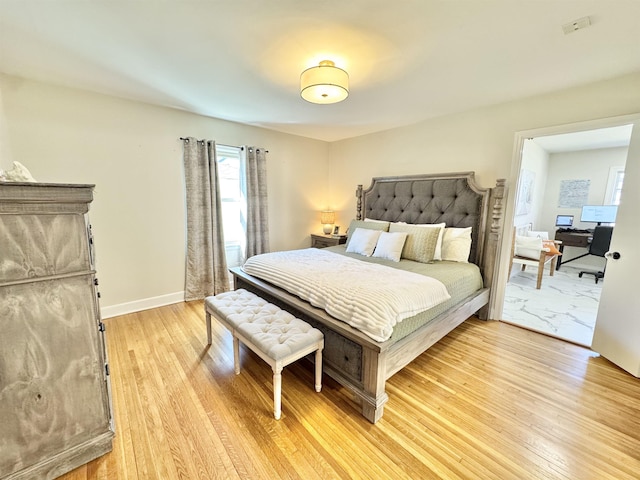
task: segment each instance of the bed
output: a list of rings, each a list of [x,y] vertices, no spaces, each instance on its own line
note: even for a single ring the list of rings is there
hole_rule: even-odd
[[[262,279],[248,274],[240,267],[231,269],[236,289],[241,288],[251,291],[320,329],[326,337],[323,355],[324,372],[354,393],[364,417],[374,424],[381,418],[388,398],[385,388],[385,381],[472,315],[486,318],[486,312],[491,296],[491,287],[496,271],[496,257],[502,228],[505,181],[500,178],[492,189],[477,186],[473,172],[374,178],[370,187],[365,190],[360,184],[356,191],[357,205],[355,218],[414,224],[446,223],[447,227],[472,228],[472,238],[468,261],[481,273],[481,280],[476,290],[464,292],[451,300],[399,323],[388,340],[378,341],[288,292]],[[430,267],[436,272],[433,276],[457,277],[447,272],[447,262],[436,262]],[[344,255],[344,245],[328,249]]]

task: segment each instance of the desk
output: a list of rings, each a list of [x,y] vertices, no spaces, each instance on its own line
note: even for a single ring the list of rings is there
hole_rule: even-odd
[[[559,249],[562,254],[565,246],[588,248],[593,236],[593,232],[581,230],[570,231],[564,230],[565,231],[557,230],[555,234],[555,240],[563,241],[559,248]],[[567,263],[585,256],[589,253],[584,254],[567,260],[566,261],[562,255],[558,259],[556,266],[556,270],[559,270],[562,263]]]

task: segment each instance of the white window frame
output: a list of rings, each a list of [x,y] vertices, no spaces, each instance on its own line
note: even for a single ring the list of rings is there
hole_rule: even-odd
[[[240,202],[240,216],[239,220],[243,233],[242,238],[235,238],[227,240],[227,235],[225,235],[225,253],[227,258],[227,262],[229,267],[241,265],[244,261],[246,246],[246,225],[242,222],[242,218],[246,219],[246,195],[243,191],[245,183],[242,178],[245,170],[243,164],[244,158],[241,151],[241,147],[222,145],[216,144],[216,156],[218,163],[218,170],[220,176],[220,162],[226,158],[238,160],[239,181],[238,190],[238,197],[223,197],[221,194],[221,200],[223,212],[223,227],[228,224],[224,217],[225,203],[234,202],[232,203]]]
[[[618,205],[623,184],[625,167],[624,166],[610,167],[605,196],[603,204],[608,205]]]

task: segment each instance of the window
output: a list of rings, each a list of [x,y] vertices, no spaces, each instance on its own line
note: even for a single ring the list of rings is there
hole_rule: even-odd
[[[246,245],[246,196],[244,192],[244,172],[239,147],[216,145],[220,194],[222,206],[223,227],[225,242],[226,261],[229,267],[243,265]]]
[[[624,178],[624,167],[611,167],[610,169],[606,192],[604,202],[604,204],[619,205],[620,199]]]

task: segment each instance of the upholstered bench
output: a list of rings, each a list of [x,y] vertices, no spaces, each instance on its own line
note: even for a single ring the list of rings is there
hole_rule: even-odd
[[[323,333],[287,312],[244,289],[240,289],[205,298],[205,308],[208,344],[212,344],[211,319],[212,315],[231,331],[233,336],[235,373],[240,374],[239,349],[240,341],[270,365],[273,371],[274,418],[279,419],[281,414],[281,373],[283,368],[293,362],[315,351],[315,391],[321,392]]]

